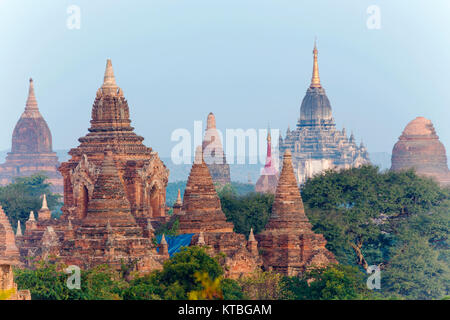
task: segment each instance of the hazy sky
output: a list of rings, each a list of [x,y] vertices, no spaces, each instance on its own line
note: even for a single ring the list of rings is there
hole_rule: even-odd
[[[112,59],[117,81],[129,103],[132,121],[137,133],[145,137],[145,143],[166,157],[175,143],[170,141],[172,130],[179,128],[193,129],[194,120],[205,120],[209,112],[215,112],[218,128],[266,128],[269,121],[272,128],[281,128],[283,135],[288,125],[294,127],[299,116],[300,105],[311,78],[313,40],[317,35],[321,81],[332,104],[334,117],[339,128],[345,126],[348,132],[354,131],[357,140],[363,139],[370,152],[390,152],[406,124],[417,116],[431,118],[444,145],[450,150],[450,1],[374,0],[310,1],[290,0],[113,0],[0,0],[0,150],[10,148],[12,131],[25,106],[29,77],[33,77],[39,106],[52,132],[54,149],[64,149],[78,146],[78,137],[86,135],[96,91],[102,83],[106,58]],[[381,11],[381,30],[367,29],[367,7],[377,4]],[[67,29],[67,7],[77,5],[81,10],[81,29]]]

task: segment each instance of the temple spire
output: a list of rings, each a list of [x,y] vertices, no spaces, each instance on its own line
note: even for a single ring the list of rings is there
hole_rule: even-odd
[[[256,241],[254,235],[253,228],[251,228],[249,236],[248,241],[252,241],[252,242]]]
[[[32,78],[30,78],[29,83],[29,91],[27,100],[26,105],[26,110],[31,110],[38,109],[37,101],[35,96],[34,87],[34,83]]]
[[[216,129],[216,122],[214,114],[211,112],[210,112],[207,119],[207,126],[206,130],[215,129]]]
[[[178,188],[178,193],[176,203],[178,205],[182,205],[182,201],[180,188],[179,190]]]
[[[112,65],[111,59],[107,59],[107,62],[104,77],[104,81],[102,87],[103,91],[107,93],[114,94],[117,92],[118,86],[117,86]]]
[[[18,220],[18,222],[16,232],[16,237],[24,235],[22,233],[20,220]]]
[[[46,194],[44,194],[43,197],[42,207],[41,210],[46,209],[44,210],[48,210],[49,209],[47,203]]]
[[[314,44],[314,49],[313,51],[314,57],[313,72],[312,79],[311,83],[310,88],[319,88],[321,87],[319,74],[318,61],[318,52],[316,44],[316,40]]]

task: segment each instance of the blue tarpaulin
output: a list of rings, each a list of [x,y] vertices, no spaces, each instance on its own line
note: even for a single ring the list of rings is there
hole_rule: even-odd
[[[175,236],[171,236],[165,235],[165,238],[167,242],[168,246],[168,251],[170,256],[180,251],[181,247],[188,246],[190,245],[192,237],[195,234],[183,234],[181,235]],[[163,235],[157,235],[156,237],[158,244],[160,243],[162,236]],[[158,253],[159,252],[159,248],[157,248]]]

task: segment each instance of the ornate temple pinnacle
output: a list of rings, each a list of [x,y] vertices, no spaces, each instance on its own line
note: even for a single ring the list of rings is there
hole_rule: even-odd
[[[318,64],[318,52],[316,44],[316,41],[314,44],[314,48],[313,52],[314,56],[313,73],[310,88],[319,88],[321,87],[320,80]]]
[[[111,59],[107,59],[107,62],[104,77],[104,81],[102,87],[103,91],[107,93],[114,94],[118,93],[117,92],[118,86],[117,86],[112,65]]]
[[[49,209],[47,203],[46,194],[44,194],[43,197],[42,205],[41,210],[46,209],[48,210]]]
[[[26,110],[35,109],[37,109],[37,102],[34,91],[34,83],[32,78],[30,78],[29,83],[30,81],[29,87],[29,91],[27,100],[26,105]]]
[[[210,112],[207,119],[207,126],[206,130],[212,129],[216,129],[216,122],[214,114],[211,112]]]

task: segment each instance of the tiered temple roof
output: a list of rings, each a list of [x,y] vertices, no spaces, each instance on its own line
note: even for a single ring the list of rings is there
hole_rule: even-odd
[[[368,154],[364,145],[357,146],[354,137],[348,138],[345,129],[341,131],[337,130],[333,116],[331,105],[323,87],[320,82],[318,66],[318,51],[315,44],[313,53],[314,57],[313,74],[311,83],[303,100],[300,110],[300,117],[295,130],[288,130],[284,139],[280,138],[280,156],[288,149],[291,149],[294,168],[296,175],[299,184],[303,184],[307,179],[312,177],[316,174],[328,169],[336,169],[356,167],[369,162]]]
[[[179,219],[179,230],[181,234],[194,233],[191,244],[198,245],[207,246],[211,255],[215,255],[220,252],[225,253],[227,257],[225,262],[227,275],[233,278],[239,277],[243,274],[251,273],[261,265],[260,257],[257,250],[250,250],[250,245],[246,240],[244,235],[233,232],[233,224],[226,221],[226,217],[221,208],[220,200],[215,190],[209,170],[203,158],[202,149],[200,146],[196,150],[195,159],[188,180],[183,199],[183,204],[182,211],[177,215]]]
[[[324,265],[337,262],[332,253],[325,248],[326,242],[323,235],[314,233],[311,229],[312,227],[305,214],[303,204],[300,193],[294,174],[292,163],[291,150],[287,150],[284,155],[282,172],[280,176],[272,209],[272,215],[264,230],[256,236],[263,254],[264,268],[267,270],[273,270],[288,275],[295,275],[304,271],[311,266]]]
[[[13,266],[18,267],[22,266],[20,259],[19,251],[16,245],[15,238],[11,225],[2,207],[0,205],[0,291],[5,291],[14,290],[8,300],[30,300],[31,296],[29,290],[18,290],[17,285],[14,281]]]
[[[15,127],[12,136],[12,147],[6,158],[6,162],[0,165],[0,185],[5,185],[11,183],[15,177],[22,176],[29,176],[36,173],[44,172],[52,186],[53,191],[62,193],[63,185],[62,177],[57,169],[59,166],[58,158],[52,149],[52,138],[50,130],[46,122],[40,113],[34,91],[34,82],[30,78],[29,91],[25,109]]]
[[[64,178],[64,194],[63,219],[69,219],[77,220],[86,218],[88,203],[92,200],[94,188],[106,150],[110,150],[114,156],[117,167],[120,182],[124,187],[126,197],[130,203],[132,214],[144,228],[148,218],[164,220],[166,214],[165,195],[169,172],[156,152],[142,143],[144,138],[135,134],[129,116],[129,107],[122,90],[117,86],[112,66],[111,60],[107,60],[103,84],[97,93],[92,110],[91,126],[87,135],[79,139],[80,145],[76,148],[70,150],[71,159],[61,165],[60,170]]]

